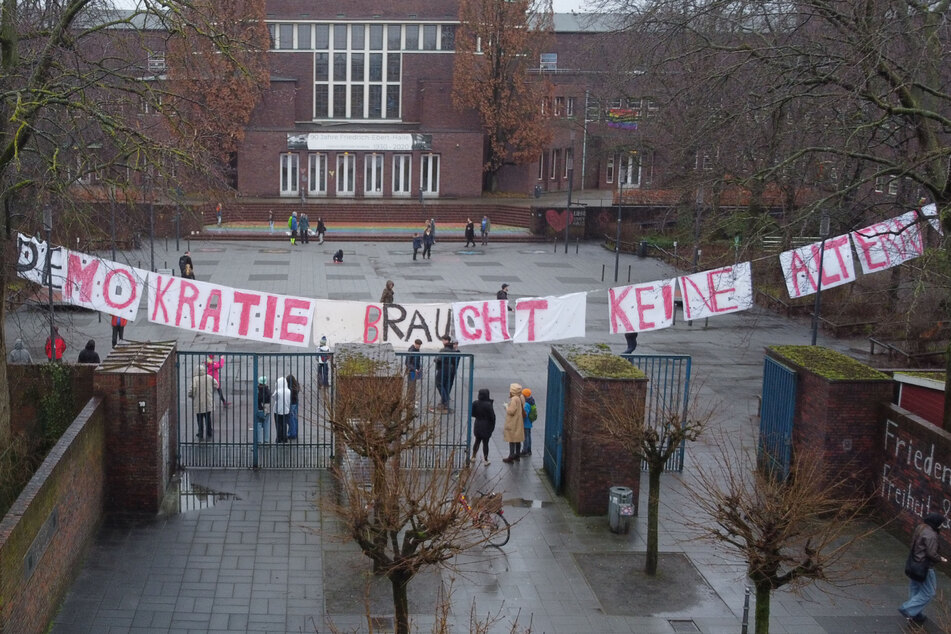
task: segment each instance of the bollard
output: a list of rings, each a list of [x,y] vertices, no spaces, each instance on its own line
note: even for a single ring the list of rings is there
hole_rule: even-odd
[[[606,265],[602,264],[602,268],[601,279],[602,283],[604,281],[605,271],[605,266]]]
[[[553,253],[557,253],[557,238],[555,239],[553,239]]]
[[[579,252],[580,243],[580,239],[576,238],[576,254],[580,253]]]
[[[631,278],[631,271],[632,267],[633,266],[629,265],[628,270],[627,280],[628,284],[630,284]]]
[[[745,593],[741,634],[747,634],[748,630],[749,614],[749,610],[750,596],[751,592],[749,586],[745,586]]]

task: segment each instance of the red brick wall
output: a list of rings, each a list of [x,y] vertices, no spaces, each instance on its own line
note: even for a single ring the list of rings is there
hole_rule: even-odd
[[[911,412],[940,427],[943,423],[944,395],[943,391],[922,386],[903,383],[900,387],[899,405]]]
[[[877,426],[877,445],[880,452],[874,464],[876,476],[875,506],[890,530],[908,538],[916,526],[927,513],[935,511],[951,517],[951,434],[894,404],[887,404]],[[942,553],[951,553],[951,531],[945,530],[940,533]]]
[[[50,390],[51,382],[48,376],[42,372],[43,364],[24,365],[20,364],[7,364],[7,372],[11,406],[11,427],[14,434],[25,433],[34,437],[42,433],[38,417],[41,394],[45,394]],[[93,377],[96,366],[88,365],[69,366],[72,371],[72,386],[73,402],[77,411],[86,403],[93,394]]]
[[[104,406],[99,398],[92,398],[48,456],[0,524],[0,632],[43,633],[73,580],[86,548],[95,535],[102,515],[105,482],[104,461]],[[31,552],[35,557],[31,574],[26,562]]]
[[[636,513],[639,496],[640,461],[625,450],[597,436],[598,419],[591,413],[599,410],[598,401],[601,395],[617,386],[620,380],[631,384],[631,398],[637,399],[643,406],[645,402],[647,380],[592,379],[582,377],[570,362],[554,348],[552,352],[566,370],[566,397],[563,430],[564,494],[576,512],[581,515],[602,515],[608,513],[608,493],[611,486],[624,486],[632,488]]]
[[[159,363],[157,371],[131,371],[126,367],[96,372],[95,385],[96,393],[105,395],[107,420],[106,435],[107,450],[106,469],[109,496],[106,507],[110,513],[154,514],[158,511],[174,466],[175,444],[177,437],[177,408],[174,401],[175,394],[174,347],[161,360],[152,362]],[[139,407],[140,401],[145,403],[144,414]]]
[[[880,417],[880,407],[891,399],[893,387],[891,379],[863,380],[827,380],[799,366],[769,348],[768,355],[797,370],[796,410],[793,427],[793,454],[818,450],[830,473],[840,476],[847,475],[853,482],[856,490],[870,492],[875,478],[874,465],[877,452],[877,423]]]

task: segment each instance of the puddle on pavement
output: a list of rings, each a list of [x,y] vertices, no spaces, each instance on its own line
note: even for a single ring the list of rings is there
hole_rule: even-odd
[[[544,508],[553,504],[552,502],[548,501],[528,499],[520,498],[505,501],[506,505],[514,507],[535,508]]]
[[[177,474],[173,479],[163,501],[161,515],[185,513],[213,507],[220,502],[240,499],[236,494],[232,493],[215,491],[211,489],[190,481],[190,475],[186,470]]]

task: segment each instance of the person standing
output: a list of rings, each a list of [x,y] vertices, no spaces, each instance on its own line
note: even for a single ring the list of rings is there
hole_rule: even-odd
[[[497,300],[504,300],[507,302],[508,298],[508,294],[509,284],[503,283],[500,290],[497,293]],[[508,304],[508,310],[511,311],[514,309]]]
[[[422,340],[417,338],[408,348],[408,353],[405,360],[405,364],[408,382],[407,383],[407,400],[415,404],[416,398],[416,383],[421,380],[422,370],[422,356],[419,354],[421,349]]]
[[[124,339],[124,329],[128,322],[128,320],[118,316],[114,315],[111,317],[112,335],[112,345],[113,349],[117,345],[118,341]]]
[[[270,210],[268,214],[268,219],[269,229],[270,233],[273,233],[274,229],[274,221],[273,210]]]
[[[466,247],[472,246],[476,246],[474,234],[474,224],[470,217],[468,218],[465,228]]]
[[[58,327],[54,326],[53,329],[53,339],[47,338],[45,346],[45,350],[49,361],[61,361],[66,348],[65,342],[59,334]]]
[[[287,443],[288,420],[291,406],[291,393],[287,386],[285,377],[280,377],[277,381],[274,389],[272,393],[272,408],[276,430],[276,443]]]
[[[522,446],[521,456],[532,456],[532,451],[531,432],[533,423],[537,418],[537,409],[536,402],[532,395],[532,390],[525,387],[522,391],[524,402],[523,420],[524,438]]]
[[[216,205],[217,226],[221,227],[222,223],[222,206],[220,202]]]
[[[637,346],[638,332],[626,332],[624,334],[627,345],[627,349],[625,350],[623,354],[630,354],[634,352]]]
[[[424,232],[422,240],[423,246],[423,250],[422,255],[423,259],[431,259],[431,253],[432,247],[435,242],[434,236],[431,228],[428,227]]]
[[[379,300],[381,304],[390,304],[394,303],[394,282],[391,280],[386,280],[385,287],[381,294],[380,300]]]
[[[329,387],[329,369],[330,355],[331,351],[326,336],[322,336],[319,341],[319,345],[317,349],[318,355],[318,387]]]
[[[271,391],[266,376],[261,376],[258,380],[256,400],[255,425],[255,442],[270,443],[270,415]]]
[[[506,415],[503,432],[504,440],[509,444],[509,455],[503,459],[504,463],[510,464],[520,459],[520,447],[524,437],[524,426],[523,422],[524,410],[524,399],[522,393],[522,386],[517,383],[511,383],[509,394],[510,399],[506,407]]]
[[[220,375],[220,371],[225,362],[224,356],[220,355],[216,362],[214,354],[209,354],[206,360],[206,372],[214,379],[216,386],[216,390],[222,405],[226,408],[230,407],[230,402],[225,399],[221,388]]]
[[[922,613],[923,609],[934,597],[936,593],[936,578],[933,566],[937,563],[945,563],[949,560],[938,553],[938,534],[945,520],[942,514],[933,512],[926,515],[922,523],[917,526],[913,534],[911,547],[906,568],[906,573],[909,577],[909,599],[899,607],[899,612],[913,624],[920,625],[927,620]],[[909,568],[913,561],[924,571],[924,576],[920,580],[911,576]]]
[[[327,230],[325,225],[321,217],[319,217],[317,222],[316,229],[317,236],[319,244],[322,245],[324,242],[324,235]]]
[[[422,240],[418,232],[413,234],[413,239],[412,243],[413,249],[413,260],[416,261],[418,252],[423,246]]]
[[[489,389],[483,388],[479,390],[477,400],[472,403],[472,415],[475,420],[473,430],[475,441],[472,454],[472,461],[476,460],[481,444],[483,455],[483,464],[487,466],[491,463],[488,458],[489,448],[489,441],[494,430],[496,422],[493,400],[489,398],[490,394]]]
[[[33,362],[32,357],[28,349],[24,345],[22,339],[18,338],[15,342],[13,349],[8,353],[7,362],[13,364],[32,364]]]
[[[435,368],[436,387],[439,393],[440,401],[438,412],[444,414],[451,412],[450,403],[450,397],[459,360],[454,343],[449,335],[443,335],[441,339],[444,345],[434,362]],[[438,408],[430,408],[430,412],[436,412]]]
[[[435,218],[430,218],[428,225],[431,232],[433,243],[435,243],[436,239],[436,223]]]
[[[79,352],[77,363],[82,364],[99,364],[101,363],[99,355],[95,350],[95,341],[91,338],[87,343],[83,350]]]
[[[187,397],[192,399],[197,421],[198,432],[196,436],[199,440],[212,439],[213,433],[211,412],[213,408],[215,390],[219,387],[214,378],[208,374],[202,365],[197,365]]]
[[[292,246],[296,245],[296,242],[299,225],[298,224],[297,212],[296,211],[291,214],[288,220],[288,226],[291,233],[290,242]]]
[[[481,242],[482,246],[487,245],[487,241],[490,228],[490,222],[487,216],[488,215],[484,215],[481,221]]]
[[[286,438],[290,441],[298,438],[298,428],[299,400],[301,389],[300,385],[296,378],[293,374],[288,374],[286,378],[286,383],[290,393],[290,406],[287,421],[287,433]]]
[[[309,244],[309,220],[306,213],[302,213],[300,219],[300,229],[301,241],[305,244]]]
[[[186,251],[179,259],[179,265],[181,277],[194,279],[193,275],[188,274],[193,271],[193,263],[190,255],[190,251]]]

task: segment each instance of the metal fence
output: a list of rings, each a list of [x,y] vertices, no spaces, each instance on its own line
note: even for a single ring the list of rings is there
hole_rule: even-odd
[[[682,417],[686,416],[689,403],[689,388],[692,358],[687,355],[621,355],[645,373],[649,380],[647,388],[646,403],[646,426],[655,427],[663,415],[669,412],[680,412]],[[683,472],[685,442],[681,442],[679,449],[672,454],[666,465],[666,470]],[[646,463],[642,463],[642,469],[647,470]]]
[[[326,468],[332,466],[337,450],[331,424],[336,380],[333,354],[324,354],[328,361],[323,365],[318,353],[234,353],[221,356],[208,352],[179,351],[177,359],[177,389],[179,409],[178,451],[177,462],[180,467],[230,468]],[[471,406],[473,398],[473,358],[472,354],[416,353],[397,353],[398,362],[404,370],[404,396],[415,404],[418,425],[429,425],[432,433],[428,443],[405,453],[403,459],[407,467],[432,468],[450,461],[455,468],[463,467],[472,443]],[[296,397],[296,417],[292,412],[286,443],[279,443],[275,415],[269,411],[256,422],[258,378],[263,377],[273,392],[279,378],[294,376],[299,387]],[[215,391],[210,413],[212,435],[201,438],[195,399],[188,397],[193,385],[199,385],[208,373],[217,379],[219,389]],[[445,362],[437,368],[437,358]],[[410,365],[420,371],[410,373]]]

